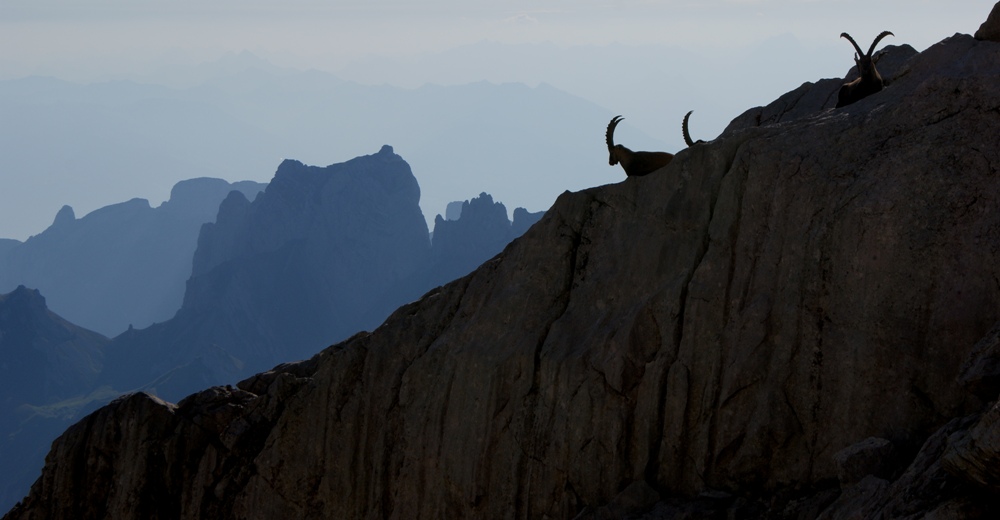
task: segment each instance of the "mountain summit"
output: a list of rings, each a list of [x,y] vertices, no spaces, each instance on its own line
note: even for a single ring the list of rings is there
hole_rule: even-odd
[[[160,396],[185,395],[191,389],[243,377],[285,360],[309,358],[319,347],[380,323],[370,312],[422,266],[430,248],[426,222],[419,206],[420,189],[407,163],[386,145],[378,153],[325,167],[307,166],[295,160],[283,160],[265,191],[252,202],[234,191],[221,203],[216,221],[202,226],[182,306],[173,319],[146,329],[131,331],[114,339],[105,376],[115,388],[136,388],[172,371],[171,380],[154,384]]]

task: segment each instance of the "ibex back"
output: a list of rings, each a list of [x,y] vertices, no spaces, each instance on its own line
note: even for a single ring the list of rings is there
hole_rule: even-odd
[[[673,159],[673,154],[662,152],[633,151],[621,145],[615,145],[613,138],[615,127],[623,119],[620,115],[613,117],[606,130],[606,141],[609,152],[609,164],[613,166],[620,163],[627,176],[643,176],[666,166]]]

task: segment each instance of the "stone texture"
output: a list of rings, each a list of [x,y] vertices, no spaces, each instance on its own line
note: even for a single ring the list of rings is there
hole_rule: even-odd
[[[961,368],[958,380],[968,391],[987,401],[995,400],[1000,394],[1000,321],[974,346],[970,355]]]
[[[1000,491],[1000,402],[991,406],[970,429],[956,433],[949,440],[949,445],[943,459],[943,466],[950,473],[994,494]]]
[[[872,437],[847,447],[834,454],[834,458],[837,465],[839,481],[843,484],[852,484],[867,476],[886,476],[886,470],[890,467],[895,451],[893,444],[889,440]]]
[[[853,486],[845,486],[836,502],[823,511],[821,518],[828,519],[855,518],[993,518],[1000,513],[1000,503],[994,498],[982,495],[945,471],[942,465],[942,456],[947,448],[950,437],[967,430],[973,422],[970,418],[959,418],[948,422],[929,437],[902,473],[890,481],[873,476],[866,477]],[[957,514],[965,510],[969,516]]]
[[[800,518],[835,505],[842,517],[952,517],[997,511],[968,484],[941,469],[948,437],[972,426],[967,417],[981,404],[954,382],[971,349],[993,326],[1000,303],[1000,265],[1000,152],[994,139],[1000,132],[1000,47],[958,34],[912,57],[890,88],[841,110],[795,105],[802,116],[770,125],[735,127],[713,142],[680,152],[666,169],[645,177],[563,195],[535,226],[475,272],[398,309],[380,328],[323,351],[310,365],[257,378],[240,387],[258,397],[240,402],[222,436],[214,429],[186,435],[191,419],[160,403],[111,407],[82,422],[57,441],[42,479],[9,518],[54,518],[61,504],[115,504],[116,518],[135,518],[158,505],[178,518],[459,518],[568,518],[607,506],[638,480],[664,497],[643,516],[707,518],[711,515]],[[837,490],[835,452],[869,437],[882,437],[916,458],[889,479],[862,479],[855,491]],[[86,459],[112,443],[136,462],[64,469],[59,465]]]
[[[660,499],[660,495],[644,481],[636,481],[628,486],[609,503],[597,508],[586,508],[573,520],[613,520],[633,516],[639,516],[652,509]]]

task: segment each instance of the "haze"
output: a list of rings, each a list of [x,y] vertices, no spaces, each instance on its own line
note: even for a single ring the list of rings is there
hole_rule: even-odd
[[[844,76],[852,64],[852,48],[838,34],[849,31],[864,48],[883,29],[896,33],[879,46],[909,44],[919,51],[957,32],[972,34],[987,17],[993,1],[711,1],[531,1],[496,2],[435,0],[430,2],[297,0],[278,2],[224,0],[215,2],[102,0],[93,2],[4,0],[0,6],[0,87],[12,92],[26,85],[16,81],[34,76],[59,78],[82,88],[118,79],[171,89],[159,95],[198,102],[198,113],[210,121],[214,107],[195,95],[200,84],[234,73],[225,66],[256,67],[278,77],[308,70],[334,81],[415,89],[426,84],[459,86],[482,81],[551,87],[596,106],[580,131],[595,138],[560,143],[561,149],[576,150],[588,166],[565,172],[514,159],[522,174],[505,176],[467,163],[462,184],[443,176],[445,152],[419,149],[420,141],[402,133],[392,113],[372,117],[363,139],[350,137],[357,129],[337,126],[337,121],[289,123],[289,128],[302,128],[302,136],[282,128],[283,144],[272,149],[260,144],[202,146],[204,139],[164,143],[169,153],[141,140],[144,125],[165,127],[168,123],[150,119],[132,121],[128,112],[94,120],[85,140],[63,131],[58,108],[41,117],[24,106],[25,96],[0,101],[0,237],[23,240],[47,227],[63,203],[73,206],[78,217],[100,207],[140,196],[155,205],[166,199],[174,182],[200,175],[267,182],[283,156],[321,166],[376,152],[381,144],[392,144],[411,164],[422,189],[422,209],[430,220],[450,201],[468,199],[486,190],[508,206],[542,211],[560,191],[622,180],[621,171],[607,167],[602,134],[609,115],[625,114],[632,141],[670,151],[680,149],[679,120],[687,110],[696,110],[691,126],[696,138],[712,139],[742,110],[766,103],[807,81]],[[128,122],[136,139],[114,141],[114,148],[100,149],[101,136],[119,131]],[[519,129],[510,127],[511,135],[498,130],[488,138],[502,146]],[[33,107],[58,105],[43,92],[32,97]],[[486,120],[510,110],[501,103],[480,116]],[[212,136],[217,143],[244,137],[236,132]],[[27,129],[21,115],[34,114]],[[555,120],[566,114],[539,114]],[[99,150],[103,160],[86,155]],[[516,159],[518,149],[504,151]]]

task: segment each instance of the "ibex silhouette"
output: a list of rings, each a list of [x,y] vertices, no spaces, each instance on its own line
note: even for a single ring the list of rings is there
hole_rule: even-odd
[[[846,32],[842,33],[841,37],[846,38],[856,49],[855,59],[860,77],[850,82],[843,84],[839,91],[838,96],[837,108],[849,105],[877,92],[881,91],[884,87],[884,81],[875,66],[881,55],[871,56],[878,43],[886,36],[895,36],[890,31],[883,31],[874,40],[867,54],[863,53],[861,49],[852,37]]]

